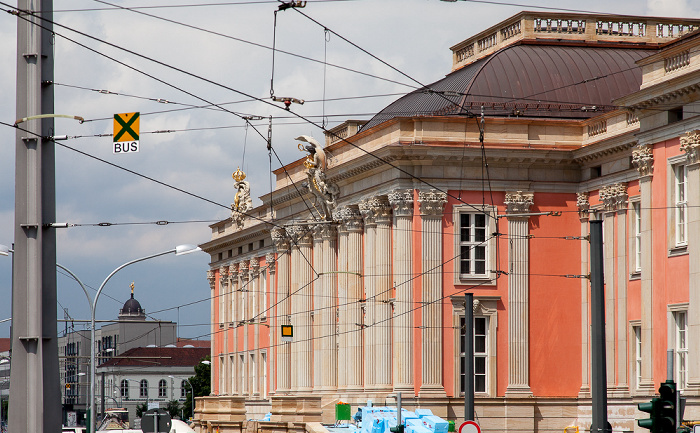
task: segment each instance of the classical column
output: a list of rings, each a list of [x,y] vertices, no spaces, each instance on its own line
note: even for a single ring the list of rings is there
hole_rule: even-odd
[[[321,358],[316,360],[316,370],[322,370],[321,383],[321,391],[335,391],[338,386],[337,376],[338,364],[337,341],[337,298],[338,294],[337,285],[337,226],[330,224],[321,224],[320,235],[322,239],[322,246],[321,263],[323,275],[316,281],[321,281],[320,314],[320,328]]]
[[[347,286],[348,285],[347,262],[348,257],[347,250],[348,232],[343,221],[342,213],[345,208],[335,208],[332,220],[340,222],[337,228],[338,235],[337,262],[337,278],[338,332],[337,341],[338,347],[337,364],[338,362],[337,375],[337,384],[339,392],[345,392],[347,388],[347,363],[345,357],[348,356],[347,335],[350,329],[348,321],[347,308],[348,299]]]
[[[581,387],[579,393],[579,398],[590,398],[591,394],[590,381],[590,366],[591,362],[590,341],[590,302],[589,279],[581,278],[581,364]],[[581,239],[587,239],[589,232],[589,223],[590,211],[589,196],[588,192],[577,193],[577,205],[579,217],[581,223],[580,234]],[[580,243],[581,247],[580,252],[581,262],[580,275],[587,275],[589,272],[589,243],[582,240]]]
[[[215,313],[218,302],[215,291],[216,283],[216,272],[212,269],[207,270],[207,277],[210,287],[210,297],[211,301],[210,303],[211,331],[210,357],[212,365],[211,371],[215,373],[214,364],[218,354],[215,353],[215,345],[216,333],[218,329],[215,318]],[[212,393],[217,394],[219,390],[215,388],[216,380],[212,380]]]
[[[348,206],[341,209],[338,214],[338,219],[342,221],[339,244],[339,270],[346,272],[341,280],[346,287],[339,287],[339,293],[344,293],[345,297],[339,296],[339,320],[341,329],[340,334],[341,338],[339,360],[339,366],[344,365],[344,372],[340,373],[344,380],[344,389],[349,392],[363,392],[363,344],[364,324],[361,300],[365,299],[364,295],[362,274],[363,270],[363,221],[357,206]]]
[[[316,366],[320,365],[324,355],[323,350],[324,342],[322,337],[323,333],[321,322],[323,299],[323,281],[322,276],[312,282],[313,299],[312,330],[313,339],[312,341],[313,351],[313,361]],[[323,229],[323,224],[318,224],[310,226],[313,236],[313,259],[314,269],[319,273],[323,274],[323,239],[321,233]],[[319,391],[322,387],[322,380],[323,372],[321,368],[313,368],[313,387],[314,391]]]
[[[256,361],[255,365],[250,365],[249,370],[251,385],[249,394],[255,396],[260,396],[261,371],[260,328],[261,294],[260,273],[259,271],[260,267],[258,257],[251,257],[249,268],[251,283],[251,287],[248,293],[252,304],[249,318],[250,324],[253,328],[253,338],[252,351]],[[249,354],[247,362],[251,362]]]
[[[616,185],[607,185],[600,188],[599,193],[599,197],[604,206],[603,219],[603,244],[605,295],[605,330],[606,362],[607,389],[611,390],[614,389],[615,381],[615,325],[614,321],[615,315],[615,288],[616,282],[614,278],[614,245],[615,227],[614,227],[616,207],[615,198],[616,190]]]
[[[641,198],[640,204],[641,222],[641,331],[642,360],[641,379],[638,388],[648,394],[653,394],[655,390],[655,385],[653,381],[653,361],[652,338],[653,300],[652,249],[653,245],[652,222],[652,187],[653,165],[653,150],[651,145],[643,145],[633,150],[632,161],[640,174],[639,183]]]
[[[231,302],[229,307],[231,311],[232,343],[228,351],[229,355],[228,363],[231,372],[229,379],[231,395],[238,395],[240,391],[238,388],[239,376],[236,359],[238,348],[238,335],[237,324],[239,320],[238,316],[239,278],[238,272],[239,268],[239,263],[234,263],[229,266],[230,290],[231,293],[230,298]]]
[[[443,373],[443,351],[442,344],[443,330],[442,299],[443,295],[442,278],[443,263],[442,248],[443,244],[442,227],[443,209],[447,200],[446,193],[433,190],[419,192],[418,202],[420,207],[421,221],[422,267],[421,309],[422,363],[421,385],[419,391],[419,396],[444,396]]]
[[[268,381],[269,395],[274,395],[276,387],[275,374],[276,358],[280,348],[279,318],[277,316],[277,308],[273,307],[268,307],[269,310],[265,313],[269,320],[270,347],[267,353],[269,368]],[[267,253],[265,257],[266,265],[268,271],[269,281],[267,292],[262,295],[268,299],[267,306],[274,306],[277,298],[272,294],[276,292],[275,285],[275,274],[276,268],[275,255],[272,253]]]
[[[505,201],[508,224],[509,259],[508,296],[508,382],[506,390],[506,397],[531,397],[532,393],[529,384],[529,271],[528,216],[529,208],[533,204],[534,194],[518,191],[514,193],[506,193]]]
[[[395,295],[393,326],[393,374],[394,391],[413,395],[414,391],[413,372],[413,292],[413,246],[412,239],[414,196],[412,188],[407,190],[396,190],[387,196],[393,208],[394,222],[393,229],[393,268]]]
[[[228,267],[223,265],[219,270],[219,291],[218,295],[219,309],[219,331],[223,340],[222,353],[227,358],[229,351],[229,337],[227,320],[229,311],[227,302],[230,294],[228,287],[229,282]],[[225,364],[219,368],[224,372],[219,381],[220,387],[220,395],[231,395],[230,382],[231,372],[228,361],[223,363]]]
[[[280,336],[281,332],[279,325],[286,325],[291,323],[290,318],[290,282],[291,278],[290,271],[290,243],[288,238],[284,229],[279,228],[271,230],[271,236],[277,252],[276,271],[276,284],[273,293],[275,293],[274,305],[276,305],[276,311],[272,314],[278,318],[276,322],[277,327],[272,330],[275,335]],[[277,386],[276,393],[285,393],[291,391],[291,352],[290,347],[291,343],[287,342],[280,342],[277,348],[277,353],[276,370],[277,378]]]
[[[242,350],[237,352],[240,358],[241,353],[244,357],[239,376],[241,379],[241,395],[249,396],[251,392],[248,379],[251,375],[249,353],[250,348],[249,343],[249,335],[247,321],[251,318],[250,309],[250,260],[244,260],[239,263],[239,273],[241,282],[240,291],[241,308],[242,314],[240,325],[243,335],[243,341]]]
[[[700,347],[700,206],[700,130],[689,131],[686,136],[680,138],[681,148],[687,155],[687,203],[688,247],[687,245],[689,268],[689,302],[687,316],[687,347],[694,348]],[[687,386],[683,394],[696,396],[700,395],[700,356],[687,356]]]
[[[376,321],[376,304],[375,300],[376,294],[375,270],[376,260],[375,248],[376,240],[376,222],[372,211],[367,201],[362,201],[359,205],[359,210],[363,218],[365,230],[364,235],[364,271],[362,271],[365,290],[364,305],[365,310],[364,319],[362,323],[364,331],[363,347],[364,359],[364,387],[365,391],[375,390],[376,386],[375,377],[376,373],[375,364],[375,351],[374,344],[376,341],[376,328],[374,325]]]
[[[291,306],[291,321],[294,331],[294,340],[292,344],[292,391],[309,392],[313,391],[313,335],[312,331],[313,299],[313,288],[311,283],[313,279],[312,256],[312,235],[309,226],[296,225],[286,229],[292,238],[292,268],[293,272],[290,292],[292,301]]]

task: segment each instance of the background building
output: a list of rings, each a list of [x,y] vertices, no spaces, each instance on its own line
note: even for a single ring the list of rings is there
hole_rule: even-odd
[[[105,325],[96,330],[96,372],[111,372],[111,369],[102,370],[100,366],[115,357],[130,357],[134,350],[157,350],[163,348],[181,348],[186,360],[193,348],[210,348],[209,341],[181,340],[177,338],[177,323],[165,321],[147,320],[146,312],[135,298],[132,287],[131,295],[120,310],[116,321]],[[66,322],[64,335],[59,338],[60,371],[63,394],[64,420],[67,413],[75,411],[78,424],[82,424],[89,404],[90,329],[76,330],[73,322]],[[169,366],[166,362],[159,370],[159,374],[168,371],[175,376],[182,374],[184,370],[178,365]],[[132,420],[134,416],[136,401],[127,399],[123,400],[132,403],[128,406]],[[186,370],[193,374],[192,364]],[[96,405],[101,414],[101,401]],[[109,400],[106,405],[115,405],[114,401]],[[97,387],[96,396],[102,395]],[[157,396],[151,390],[151,397]],[[96,381],[102,380],[97,376]]]
[[[465,307],[473,309],[476,415],[483,429],[509,431],[560,431],[569,425],[585,429],[591,425],[590,304],[588,227],[590,219],[604,220],[607,376],[609,417],[614,431],[638,431],[636,403],[647,401],[666,376],[666,350],[675,349],[675,377],[688,401],[686,419],[699,419],[700,358],[691,348],[700,346],[698,290],[700,222],[700,170],[697,160],[700,131],[700,20],[522,12],[452,47],[453,70],[440,80],[400,98],[359,128],[355,120],[328,131],[324,146],[300,136],[309,155],[275,171],[276,185],[259,208],[243,209],[234,204],[231,218],[212,225],[212,238],[201,247],[212,256],[208,277],[212,292],[212,386],[214,397],[197,421],[208,429],[236,430],[216,417],[244,401],[248,415],[266,412],[289,395],[298,401],[318,401],[325,420],[332,419],[335,402],[390,402],[401,391],[406,406],[428,408],[446,418],[463,418],[464,332]],[[280,325],[293,325],[293,342],[281,341]],[[474,305],[465,305],[465,292],[473,293]]]

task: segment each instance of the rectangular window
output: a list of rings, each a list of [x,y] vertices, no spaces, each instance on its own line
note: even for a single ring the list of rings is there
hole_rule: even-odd
[[[641,272],[641,256],[642,252],[641,243],[641,202],[634,202],[632,206],[633,206],[634,221],[633,225],[634,229],[634,258],[635,264],[634,268],[635,272]]]
[[[488,317],[475,316],[474,319],[474,333],[473,340],[474,362],[474,393],[486,393],[488,388]],[[466,331],[464,316],[460,316],[460,392],[464,395],[464,381],[466,372],[465,357],[465,348],[464,339]]]
[[[687,386],[687,374],[688,356],[687,333],[687,311],[675,311],[673,315],[675,323],[675,361],[674,366],[675,374],[675,378],[678,390],[684,390]]]
[[[486,237],[487,229],[487,215],[484,213],[471,213],[463,212],[459,214],[459,269],[460,277],[481,276],[486,276],[487,270],[487,251],[488,245]]]
[[[676,245],[687,245],[687,165],[683,164],[674,165],[675,182],[674,195],[676,235]]]
[[[633,326],[634,340],[634,376],[636,380],[636,386],[638,389],[641,382],[642,362],[642,347],[641,330],[641,326]]]

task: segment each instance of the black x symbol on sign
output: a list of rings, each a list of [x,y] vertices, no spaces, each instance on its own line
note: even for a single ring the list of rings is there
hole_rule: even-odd
[[[114,114],[114,133],[113,140],[114,142],[125,141],[135,141],[139,140],[138,127],[138,123],[134,123],[139,119],[139,112],[134,113]]]

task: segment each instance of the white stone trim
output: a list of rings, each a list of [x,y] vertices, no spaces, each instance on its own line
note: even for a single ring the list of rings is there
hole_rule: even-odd
[[[475,397],[497,397],[497,340],[498,318],[497,304],[501,300],[500,296],[474,296],[473,314],[475,318],[479,316],[488,317],[487,345],[488,343],[487,382],[487,393],[475,393]],[[452,295],[451,300],[453,311],[453,346],[455,349],[453,355],[453,378],[454,393],[455,397],[464,396],[460,391],[460,317],[465,316],[464,296]]]
[[[462,276],[460,273],[460,264],[459,260],[460,250],[460,213],[478,213],[482,206],[481,204],[477,205],[462,204],[458,205],[454,205],[452,210],[453,222],[453,251],[451,257],[454,257],[453,276],[453,283],[456,285],[467,285],[496,286],[496,269],[498,265],[496,261],[496,246],[497,238],[491,235],[497,231],[497,225],[496,218],[497,210],[496,206],[488,205],[482,208],[487,214],[487,254],[486,273],[484,277],[476,276]]]

